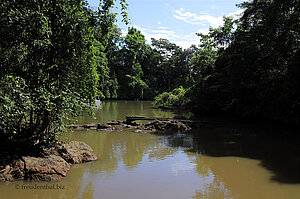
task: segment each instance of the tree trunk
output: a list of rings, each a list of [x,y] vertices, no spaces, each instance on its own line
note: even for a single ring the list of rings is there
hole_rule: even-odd
[[[34,111],[30,110],[30,134],[33,134],[32,130],[33,132],[33,112]]]
[[[44,117],[42,126],[43,128],[43,134],[48,134],[49,132],[51,121],[50,116],[50,112],[48,111],[44,111]]]

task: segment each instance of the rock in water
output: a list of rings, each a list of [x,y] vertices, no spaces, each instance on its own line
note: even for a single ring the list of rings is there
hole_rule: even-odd
[[[71,141],[70,143],[66,144],[63,145],[59,150],[60,156],[64,159],[69,163],[71,164],[75,164],[97,160],[97,156],[94,153],[90,146],[89,146],[83,142],[77,141]]]
[[[70,166],[62,157],[54,155],[51,155],[47,157],[21,157],[24,161],[25,166],[24,170],[26,171],[27,179],[32,180],[58,180],[66,176],[67,172],[70,168]]]
[[[181,122],[177,121],[163,121],[155,120],[153,121],[146,124],[145,125],[145,129],[147,130],[151,130],[151,129],[155,130],[154,134],[155,133],[161,134],[159,133],[168,134],[172,134],[180,132],[183,132],[190,129],[190,128]]]
[[[112,126],[105,123],[101,123],[103,124],[100,123],[98,124],[97,125],[97,129],[107,129],[112,128]]]
[[[45,155],[42,157],[38,157],[24,156],[20,159],[15,160],[8,165],[0,167],[0,181],[26,180],[41,180],[45,181],[54,180],[58,180],[66,176],[67,173],[70,169],[70,164],[75,164],[92,161],[97,159],[97,158],[92,149],[86,144],[82,142],[77,141],[73,141],[68,144],[65,144],[59,147],[59,149],[51,148],[45,151]]]
[[[15,179],[22,179],[24,176],[24,162],[21,160],[17,160],[12,163],[12,166],[8,165],[5,166],[5,169],[1,170],[0,173],[0,181],[10,181]]]

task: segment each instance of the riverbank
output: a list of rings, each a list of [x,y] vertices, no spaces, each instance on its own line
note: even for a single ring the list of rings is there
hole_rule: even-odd
[[[182,116],[191,120],[200,121],[214,121],[218,123],[241,123],[247,125],[253,125],[265,127],[272,127],[275,129],[281,129],[285,132],[291,132],[291,134],[296,134],[300,129],[300,123],[285,121],[278,119],[272,119],[260,116],[255,116],[239,114],[233,112],[221,110],[205,110],[198,107],[181,108],[179,107],[166,107],[160,106],[155,108],[164,111],[174,112],[177,116]]]
[[[83,142],[77,141],[73,141],[66,144],[62,144],[56,147],[44,149],[42,155],[41,154],[34,156],[22,156],[7,162],[7,160],[3,160],[3,156],[1,161],[3,165],[0,165],[0,181],[30,180],[47,181],[56,181],[61,179],[66,176],[72,165],[97,160],[97,157],[94,153],[90,146],[89,146]]]

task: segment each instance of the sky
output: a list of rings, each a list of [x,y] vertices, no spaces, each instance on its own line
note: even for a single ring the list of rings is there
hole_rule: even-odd
[[[235,6],[245,0],[127,0],[129,6],[128,13],[130,20],[130,24],[127,26],[121,22],[121,18],[119,16],[117,24],[122,30],[123,35],[126,35],[129,26],[133,26],[139,30],[145,37],[148,43],[150,44],[152,38],[158,39],[161,38],[167,39],[171,42],[185,49],[191,46],[192,44],[197,45],[199,44],[199,39],[196,35],[196,33],[207,33],[210,26],[215,28],[223,24],[222,19],[224,15],[229,16],[238,17],[242,10]],[[98,7],[99,0],[88,0],[92,8]]]

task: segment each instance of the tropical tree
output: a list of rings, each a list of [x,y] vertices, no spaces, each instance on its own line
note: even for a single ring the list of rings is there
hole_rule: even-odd
[[[146,83],[144,82],[143,77],[143,71],[141,65],[142,61],[145,57],[145,53],[147,46],[145,42],[145,38],[140,31],[133,27],[130,27],[127,34],[124,39],[124,44],[122,49],[124,64],[122,68],[122,75],[120,83],[120,88],[121,96],[126,97],[124,98],[139,99],[143,98],[143,93],[144,89],[148,87]]]
[[[22,139],[27,145],[40,147],[54,144],[57,133],[64,130],[66,119],[76,116],[83,110],[90,107],[101,94],[99,87],[99,76],[95,56],[97,48],[94,37],[94,28],[101,22],[101,17],[113,3],[113,0],[101,1],[101,6],[97,12],[91,11],[86,1],[76,0],[51,0],[39,1],[33,0],[23,1],[19,0],[13,1],[5,0],[0,3],[1,14],[0,23],[0,65],[1,69],[0,78],[0,136],[6,140],[20,141]],[[125,17],[126,2],[122,0],[121,4],[123,8],[122,12]]]
[[[245,115],[272,119],[287,120],[299,123],[299,91],[299,78],[295,78],[299,75],[299,67],[295,67],[299,61],[299,9],[299,1],[291,0],[280,1],[278,0],[271,1],[267,0],[255,0],[238,5],[245,10],[243,15],[240,19],[236,26],[236,30],[227,49],[222,51],[216,63],[216,68],[224,74],[224,79],[228,87],[228,91],[231,101],[230,109],[234,112]]]

